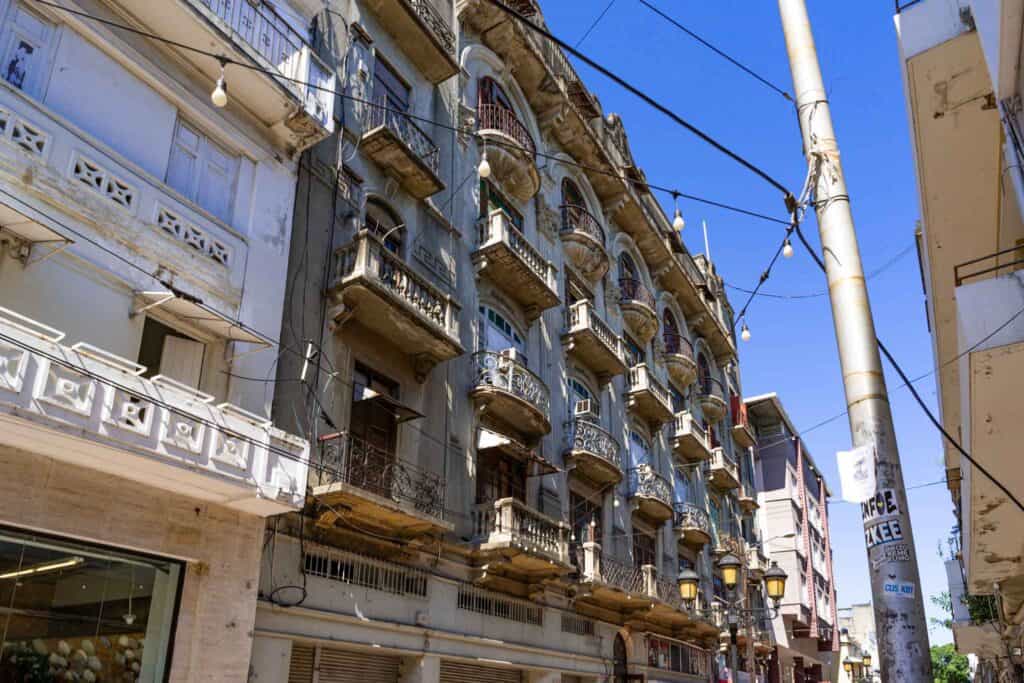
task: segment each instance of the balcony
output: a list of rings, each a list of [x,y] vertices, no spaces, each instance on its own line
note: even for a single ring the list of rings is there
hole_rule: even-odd
[[[540,189],[540,177],[536,163],[536,145],[526,126],[513,111],[500,105],[490,104],[479,104],[477,111],[477,133],[486,145],[487,156],[493,173],[501,182],[501,187],[520,202],[528,202]]]
[[[673,515],[672,498],[672,490],[669,481],[646,464],[642,464],[629,471],[629,497],[631,508],[657,525],[671,519]]]
[[[140,27],[154,31],[164,38],[188,45],[202,45],[211,51],[244,64],[252,64],[261,70],[228,67],[229,108],[237,104],[258,119],[290,155],[308,148],[332,133],[335,80],[333,73],[316,55],[304,36],[298,32],[266,2],[258,0],[178,0],[174,2],[154,2],[150,0],[119,0],[118,4]],[[220,67],[215,59],[185,49],[174,53],[187,63],[201,81],[212,85],[220,75]]]
[[[621,338],[603,321],[590,301],[584,300],[571,305],[567,312],[566,331],[562,337],[562,343],[569,354],[592,370],[604,385],[613,377],[625,373],[626,365]]]
[[[354,319],[398,348],[411,350],[418,379],[422,382],[433,366],[461,355],[464,351],[459,340],[458,319],[459,307],[455,300],[421,277],[397,255],[388,250],[378,238],[366,229],[357,234],[352,242],[336,251],[333,269],[333,279],[327,291],[334,306],[331,313],[338,321]]]
[[[386,452],[351,434],[342,432],[321,437],[319,441],[320,454],[318,471],[310,476],[314,498],[332,508],[321,516],[320,524],[329,526],[338,520],[337,508],[343,510],[349,522],[385,535],[409,539],[426,534],[439,535],[455,527],[444,519],[446,483],[442,476],[397,458],[393,453]]]
[[[481,350],[473,355],[475,376],[470,396],[487,415],[530,440],[534,440],[550,433],[550,397],[548,388],[540,378],[529,370],[518,360],[506,354]]]
[[[600,545],[596,543],[584,543],[580,551],[582,557],[577,598],[579,602],[617,613],[622,620],[643,621],[657,621],[671,625],[682,625],[690,620],[683,610],[677,582],[670,578],[659,576],[656,567],[652,565],[637,566],[633,562],[620,560],[602,554]]]
[[[619,278],[619,305],[625,322],[641,344],[646,344],[651,341],[658,329],[658,319],[654,297],[642,282],[629,278]]]
[[[699,552],[702,547],[711,541],[712,531],[708,513],[704,508],[692,503],[684,502],[677,502],[674,506],[675,513],[674,528],[679,541]]]
[[[756,489],[752,483],[748,481],[741,481],[737,494],[737,501],[742,512],[749,514],[755,511],[759,508]]]
[[[565,523],[548,517],[513,498],[505,498],[498,501],[475,505],[472,514],[473,536],[476,558],[487,574],[510,574],[536,581],[568,573],[571,569],[569,562],[569,527]]]
[[[760,545],[752,544],[748,544],[746,550],[748,579],[753,582],[758,582],[762,580],[769,566],[768,558],[764,554]]]
[[[734,556],[742,562],[746,559],[746,546],[742,537],[735,531],[723,530],[719,530],[715,536],[712,553],[719,557],[728,553]]]
[[[639,418],[655,426],[659,426],[671,420],[673,416],[670,400],[667,390],[654,376],[652,372],[646,364],[640,364],[629,369],[626,396],[627,407]]]
[[[500,210],[494,210],[488,217],[478,223],[476,250],[471,254],[478,277],[488,277],[498,288],[524,308],[527,317],[532,323],[543,311],[560,304],[556,268],[539,253],[513,223],[508,214]]]
[[[725,401],[723,388],[719,380],[709,377],[701,378],[698,390],[698,401],[701,407],[704,418],[712,423],[716,423],[723,419],[727,411],[727,405]]]
[[[586,419],[576,418],[568,425],[567,434],[569,443],[564,455],[567,470],[583,477],[600,487],[617,484],[623,477],[620,445],[612,435],[601,427]]]
[[[672,379],[678,384],[680,388],[684,389],[694,382],[697,376],[697,367],[694,356],[692,344],[689,340],[676,333],[665,332],[662,336],[663,342],[662,361]]]
[[[560,238],[569,260],[576,269],[586,278],[592,282],[600,280],[608,271],[610,264],[609,257],[605,249],[606,235],[600,221],[581,206],[571,205],[561,205],[561,221]]]
[[[439,175],[440,153],[438,148],[410,117],[388,107],[386,97],[374,97],[373,103],[365,105],[363,112],[363,132],[360,142],[360,149],[389,175],[395,177],[404,190],[416,199],[424,199],[442,190],[445,186]],[[399,4],[406,4],[406,0],[392,0]],[[418,0],[425,3],[429,0]]]
[[[752,447],[756,445],[756,436],[750,422],[747,407],[740,397],[732,394],[731,399],[732,434],[734,441],[739,447],[744,449]]]
[[[162,179],[150,175],[37,102],[4,85],[0,86],[0,176],[9,187],[21,185],[30,177],[34,188],[47,187],[45,192],[20,193],[19,201],[10,200],[10,206],[0,205],[0,235],[15,242],[14,255],[30,265],[74,238],[60,223],[89,225],[85,239],[101,241],[112,253],[106,266],[115,272],[128,260],[148,272],[167,271],[175,273],[175,287],[199,295],[205,304],[222,311],[236,311],[240,299],[248,250],[247,241],[229,226],[169,189]],[[66,198],[74,198],[74,219],[65,218],[68,205]]]
[[[710,462],[708,477],[708,483],[723,491],[738,489],[740,485],[738,466],[731,456],[727,454],[722,447],[712,449],[712,458]]]
[[[456,38],[449,21],[435,7],[431,0],[369,0],[366,4],[378,17],[383,27],[391,34],[410,60],[431,83],[438,84],[457,74],[459,70],[456,54]]]
[[[711,447],[708,435],[698,420],[688,410],[677,414],[673,422],[671,437],[673,450],[680,458],[689,463],[706,461],[711,458]]]
[[[297,510],[304,502],[308,464],[308,443],[273,427],[267,420],[226,403],[214,405],[214,397],[192,389],[163,376],[144,379],[145,367],[82,342],[67,347],[62,331],[0,307],[0,444],[49,457],[56,461],[256,515],[269,516]]]

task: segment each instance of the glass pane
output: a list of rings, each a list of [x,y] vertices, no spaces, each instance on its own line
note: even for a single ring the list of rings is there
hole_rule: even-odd
[[[76,543],[0,530],[0,633],[4,651],[0,655],[0,681],[55,680],[96,681],[161,680],[168,654],[166,650],[176,601],[180,565],[124,555]]]

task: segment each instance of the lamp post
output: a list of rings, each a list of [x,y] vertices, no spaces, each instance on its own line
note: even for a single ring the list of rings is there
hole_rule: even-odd
[[[742,566],[741,560],[728,552],[717,561],[727,592],[728,600],[723,601],[727,609],[727,621],[730,632],[730,668],[735,678],[737,669],[737,634],[740,624],[748,625],[756,619],[767,616],[771,620],[777,616],[780,603],[784,595],[787,573],[774,561],[765,573],[764,580],[766,593],[773,605],[768,608],[741,608],[742,597],[736,591]],[[693,569],[682,569],[678,576],[680,596],[687,611],[692,613],[699,589],[700,577]]]

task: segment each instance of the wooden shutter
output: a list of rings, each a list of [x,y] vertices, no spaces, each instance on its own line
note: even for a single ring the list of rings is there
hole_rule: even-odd
[[[201,206],[226,222],[230,221],[234,186],[238,163],[237,159],[215,144],[206,139],[204,148],[203,165],[197,197],[197,202]]]
[[[167,183],[183,195],[190,199],[194,199],[197,177],[197,168],[199,160],[202,137],[198,131],[183,121],[178,120],[171,148],[166,179]]]
[[[312,683],[314,666],[315,650],[313,646],[305,645],[297,643],[293,643],[291,653],[289,672],[287,683]]]
[[[522,672],[518,670],[448,661],[442,661],[440,673],[440,683],[523,683]]]
[[[336,649],[321,648],[318,669],[318,683],[398,683],[401,658],[396,656],[383,655]]]
[[[167,376],[190,387],[199,388],[205,345],[189,339],[169,335],[164,338],[159,368],[160,374]]]

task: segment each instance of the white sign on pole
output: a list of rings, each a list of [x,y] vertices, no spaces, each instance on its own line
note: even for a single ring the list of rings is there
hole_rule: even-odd
[[[876,459],[874,445],[860,447],[849,451],[841,451],[836,454],[842,489],[842,496],[845,501],[856,503],[863,503],[876,495],[875,463]]]

